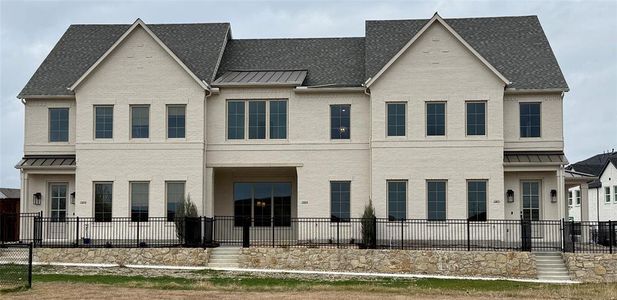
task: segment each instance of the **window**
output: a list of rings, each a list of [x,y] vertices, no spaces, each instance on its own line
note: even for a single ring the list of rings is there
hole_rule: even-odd
[[[541,137],[541,106],[539,102],[529,103],[530,102],[520,103],[520,137]]]
[[[253,222],[253,226],[271,226],[274,220],[274,226],[291,226],[291,183],[279,183],[261,182],[259,183],[234,183],[234,222],[235,226],[243,226],[247,222],[251,225],[251,218]]]
[[[131,182],[130,185],[131,209],[131,222],[143,222],[148,221],[148,215],[149,193],[149,182]]]
[[[249,139],[266,139],[266,101],[249,101],[249,123],[248,127],[249,131]]]
[[[442,102],[426,102],[426,114],[427,120],[426,127],[427,136],[445,136],[445,119],[446,103]]]
[[[428,181],[427,184],[428,198],[428,220],[446,220],[446,193],[447,181]]]
[[[347,104],[342,104],[338,105],[330,105],[331,125],[331,139],[350,139],[350,111],[351,105]]]
[[[617,201],[617,185],[615,185],[614,187],[613,185],[614,200],[616,203]]]
[[[149,106],[131,106],[131,138],[149,138]]]
[[[350,181],[330,181],[331,201],[331,221],[337,221],[348,222],[350,217]]]
[[[406,103],[387,103],[387,136],[405,136],[406,132]]]
[[[227,110],[228,116],[228,139],[244,139],[245,115],[245,105],[244,101],[229,101]]]
[[[49,108],[49,142],[68,142],[69,112],[69,108]]]
[[[113,106],[109,105],[103,106],[94,106],[95,114],[95,139],[108,139],[113,138]]]
[[[51,205],[50,214],[52,222],[64,222],[66,217],[67,192],[67,184],[50,184],[50,195]]]
[[[173,222],[176,216],[177,211],[183,204],[185,200],[185,182],[166,182],[167,216],[167,221]]]
[[[610,203],[611,202],[611,198],[610,187],[606,187],[604,188],[605,190],[605,201],[606,203]]]
[[[568,202],[569,206],[572,206],[573,204],[573,193],[574,192],[570,191],[568,193]]]
[[[108,182],[103,183],[95,183],[94,188],[95,222],[111,222],[112,218],[112,196],[113,188],[112,183]]]
[[[186,105],[167,105],[167,138],[185,138],[185,133]]]
[[[387,196],[388,212],[388,217],[390,221],[401,220],[406,219],[406,213],[407,191],[406,193],[407,185],[407,181],[387,181],[387,188],[388,192]]]
[[[581,192],[580,190],[576,190],[576,202],[575,202],[577,206],[580,206],[581,202]]]
[[[486,134],[486,102],[466,102],[466,134],[472,136],[477,135],[481,136]]]
[[[280,100],[278,101],[270,101],[270,139],[287,139],[287,101]]]
[[[483,180],[471,180],[467,182],[468,215],[468,221],[487,221],[487,208],[486,204],[487,192],[487,181]]]

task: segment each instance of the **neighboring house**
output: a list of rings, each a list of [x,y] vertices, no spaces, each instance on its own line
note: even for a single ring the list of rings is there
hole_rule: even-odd
[[[102,222],[118,216],[141,220],[150,217],[174,217],[178,203],[188,194],[202,216],[255,217],[254,226],[270,226],[271,216],[276,226],[287,226],[291,217],[358,218],[371,198],[378,217],[439,220],[446,219],[559,219],[566,216],[563,141],[563,96],[569,90],[537,16],[445,19],[436,14],[429,20],[366,21],[365,37],[328,38],[232,39],[230,24],[146,24],[139,19],[131,25],[71,25],[18,96],[25,106],[25,133],[24,158],[15,166],[21,170],[22,210],[60,219],[64,216],[92,216]]]
[[[617,221],[617,152],[612,151],[597,155],[582,161],[567,166],[567,170],[591,175],[595,178],[584,185],[568,188],[569,218],[578,221],[606,221],[613,220]]]

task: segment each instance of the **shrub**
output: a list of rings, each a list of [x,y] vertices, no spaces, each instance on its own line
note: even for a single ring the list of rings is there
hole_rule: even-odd
[[[196,206],[190,199],[190,195],[188,195],[183,202],[180,203],[177,209],[174,220],[175,224],[176,234],[180,242],[184,242],[185,234],[185,217],[197,217],[198,215]]]
[[[370,199],[369,202],[364,208],[364,211],[362,216],[361,225],[362,238],[362,242],[364,246],[369,247],[376,244],[376,239],[375,224],[376,220],[375,219],[375,212]]]

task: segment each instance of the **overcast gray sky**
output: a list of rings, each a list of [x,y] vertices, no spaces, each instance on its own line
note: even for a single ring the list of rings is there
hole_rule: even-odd
[[[589,1],[420,1],[324,1],[320,2],[302,1],[280,1],[276,2],[256,1],[231,1],[219,2],[197,1],[186,2],[176,1],[24,1],[0,0],[0,187],[19,187],[19,172],[13,167],[23,155],[23,130],[24,108],[16,96],[70,24],[99,23],[132,23],[138,17],[149,23],[231,22],[233,38],[363,36],[365,19],[407,19],[430,18],[436,10],[443,18],[524,15],[538,15],[571,90],[564,98],[564,120],[565,152],[571,163],[612,148],[617,148],[617,0]]]

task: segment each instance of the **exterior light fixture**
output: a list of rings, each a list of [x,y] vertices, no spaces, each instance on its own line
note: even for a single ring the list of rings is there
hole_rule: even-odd
[[[553,189],[550,191],[551,201],[553,203],[557,202],[557,191],[554,189]]]
[[[41,202],[42,194],[39,192],[33,194],[33,204],[36,205],[41,205]]]
[[[69,195],[71,196],[71,201],[70,199],[71,204],[75,204],[75,192],[73,192]]]
[[[514,202],[514,191],[510,189],[508,189],[506,194],[507,198],[507,202],[510,203]]]

